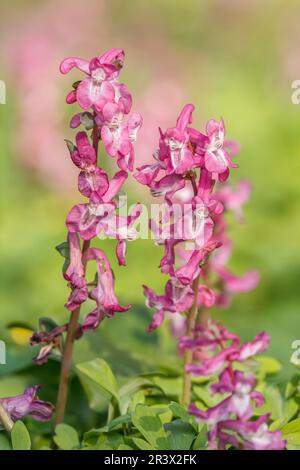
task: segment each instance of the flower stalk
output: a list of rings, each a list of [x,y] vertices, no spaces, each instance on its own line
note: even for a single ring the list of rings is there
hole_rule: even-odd
[[[71,313],[70,319],[68,326],[65,342],[62,355],[62,361],[60,375],[58,392],[56,405],[55,420],[55,425],[59,424],[63,421],[65,413],[68,395],[69,382],[72,365],[72,360],[74,345],[78,331],[81,306],[79,306],[75,311]],[[82,261],[85,270],[86,267],[86,255],[90,245],[90,241],[84,241],[82,251]]]
[[[236,142],[225,140],[225,127],[223,121],[208,120],[205,133],[190,127],[194,105],[188,104],[181,110],[175,127],[160,132],[159,148],[154,154],[156,163],[138,168],[135,177],[140,183],[149,187],[153,196],[164,196],[165,210],[159,221],[150,221],[156,243],[164,245],[165,252],[160,264],[161,271],[171,277],[167,282],[164,295],[157,295],[150,287],[144,286],[147,306],[156,309],[148,331],[154,331],[166,318],[170,318],[178,344],[178,351],[183,360],[183,386],[181,402],[199,421],[207,423],[209,448],[225,449],[231,446],[240,449],[283,449],[285,444],[279,431],[270,432],[267,423],[269,418],[267,414],[254,421],[253,401],[258,408],[264,401],[262,394],[255,390],[256,382],[254,375],[242,372],[236,367],[236,363],[247,364],[247,360],[266,350],[270,338],[264,331],[242,346],[238,337],[210,319],[206,312],[213,306],[228,307],[233,293],[249,291],[256,287],[259,277],[257,271],[251,271],[240,277],[233,274],[227,266],[232,244],[229,238],[225,213],[230,209],[239,221],[243,219],[242,206],[251,193],[248,181],[241,181],[236,192],[227,184],[231,169],[238,166],[231,160],[238,148]],[[218,380],[209,387],[208,393],[226,395],[217,405],[204,410],[191,403],[192,393],[192,376],[205,377],[209,381]]]
[[[84,130],[76,133],[75,143],[66,141],[72,162],[80,171],[78,177],[78,191],[88,200],[72,207],[66,219],[67,241],[59,245],[57,249],[64,259],[63,276],[68,283],[70,294],[65,306],[70,315],[68,323],[58,326],[48,319],[40,321],[42,331],[35,333],[30,340],[32,345],[43,345],[34,361],[39,365],[47,362],[53,351],[61,355],[61,369],[56,409],[56,425],[64,420],[67,403],[69,383],[72,366],[72,359],[75,341],[81,338],[84,333],[96,330],[105,318],[111,318],[115,313],[128,311],[132,305],[121,306],[114,292],[114,277],[108,258],[103,251],[92,246],[91,241],[99,235],[116,239],[116,254],[119,265],[126,266],[126,240],[137,238],[137,231],[133,226],[140,215],[141,206],[137,203],[128,216],[119,215],[122,202],[118,196],[121,189],[134,165],[134,144],[143,118],[136,112],[127,117],[132,108],[132,97],[125,84],[119,82],[119,75],[124,63],[125,55],[123,49],[112,49],[98,57],[94,57],[90,61],[74,57],[67,58],[61,63],[60,70],[62,74],[67,74],[73,69],[77,69],[84,73],[84,79],[75,82],[66,99],[68,104],[77,103],[82,110],[71,118],[70,126],[73,130],[83,125]],[[115,159],[119,169],[111,179],[98,162],[98,146],[101,139],[108,156]],[[94,309],[80,322],[81,305],[89,299],[94,303]],[[92,282],[86,279],[86,269],[89,262],[96,263],[97,272]],[[66,335],[64,342],[61,335]],[[87,134],[92,130],[91,137]]]
[[[11,431],[14,423],[13,422],[10,416],[6,411],[0,402],[0,424],[2,425],[6,432],[10,434]]]

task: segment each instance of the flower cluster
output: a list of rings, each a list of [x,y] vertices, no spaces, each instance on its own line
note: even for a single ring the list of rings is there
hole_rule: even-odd
[[[196,376],[219,377],[210,387],[212,395],[218,394],[226,396],[218,404],[204,411],[193,404],[189,407],[190,412],[198,418],[200,422],[206,423],[209,429],[208,436],[209,448],[223,450],[229,447],[248,450],[273,450],[284,449],[285,444],[279,431],[269,432],[267,424],[270,415],[266,414],[253,421],[255,411],[253,404],[257,407],[263,406],[264,399],[261,393],[255,390],[256,381],[254,375],[235,368],[236,363],[241,370],[241,364],[245,366],[250,359],[267,349],[269,341],[268,335],[264,332],[257,335],[254,339],[241,345],[239,338],[217,323],[210,320],[205,324],[197,325],[194,331],[193,339],[182,337],[180,341],[180,347],[183,351],[187,348],[192,350],[194,360],[200,361],[200,365],[191,364],[186,366],[187,371]]]
[[[51,403],[46,402],[42,401],[37,397],[37,393],[40,387],[36,386],[32,386],[24,391],[24,393],[20,395],[14,397],[0,398],[0,403],[4,409],[9,415],[13,421],[19,420],[26,416],[30,416],[37,421],[47,421],[51,419],[54,407]]]
[[[228,179],[230,168],[238,167],[231,159],[237,153],[238,145],[234,142],[225,139],[225,129],[223,119],[219,122],[212,120],[208,121],[205,134],[191,127],[194,105],[188,104],[182,110],[177,120],[176,126],[164,132],[160,129],[159,149],[154,153],[155,163],[138,168],[135,177],[140,183],[149,187],[153,196],[163,196],[165,201],[164,213],[158,223],[151,221],[151,227],[158,244],[164,245],[164,255],[160,264],[161,271],[171,277],[166,286],[165,295],[159,296],[147,287],[143,287],[148,305],[156,310],[149,331],[153,330],[160,325],[167,313],[186,313],[195,301],[198,307],[210,308],[214,305],[227,305],[233,292],[243,292],[253,289],[258,281],[257,271],[251,271],[240,277],[235,276],[226,266],[231,250],[231,243],[227,233],[227,226],[224,215],[227,210],[233,210],[240,220],[242,216],[242,205],[249,197],[250,189],[249,182],[241,181],[235,192],[225,183]],[[194,280],[203,279],[196,286]]]
[[[226,398],[216,406],[204,411],[190,404],[190,412],[209,425],[209,447],[223,449],[229,446],[247,449],[271,449],[284,447],[280,432],[270,433],[267,428],[268,414],[252,422],[253,415],[252,402],[259,406],[263,404],[263,398],[255,389],[255,377],[234,369],[233,365],[243,363],[255,355],[266,350],[269,339],[265,332],[260,334],[252,341],[241,345],[239,338],[211,320],[204,321],[200,313],[214,306],[227,307],[234,293],[251,291],[259,281],[259,274],[253,270],[241,276],[234,275],[227,266],[231,254],[232,244],[228,234],[228,226],[225,216],[228,211],[232,211],[239,222],[243,220],[242,206],[250,196],[252,186],[246,181],[240,181],[235,190],[228,185],[229,170],[238,166],[233,160],[239,146],[233,141],[226,140],[224,121],[208,120],[205,134],[191,127],[194,105],[188,104],[182,110],[177,120],[176,126],[164,132],[160,129],[159,149],[154,153],[155,163],[138,168],[135,177],[142,184],[148,186],[153,196],[163,197],[165,204],[158,221],[152,220],[150,225],[157,243],[164,246],[164,255],[160,264],[161,271],[170,277],[166,284],[164,295],[158,295],[149,287],[143,286],[147,306],[156,310],[147,331],[154,331],[168,315],[173,323],[173,331],[179,339],[179,353],[184,356],[183,394],[182,403],[188,406],[192,395],[190,375],[219,378],[212,386],[212,392],[226,394]]]
[[[132,105],[132,97],[126,86],[118,81],[119,75],[124,63],[124,51],[120,49],[112,49],[104,54],[89,61],[73,57],[65,59],[60,66],[61,73],[65,74],[76,68],[85,74],[83,80],[76,82],[67,97],[67,104],[78,103],[81,109],[71,120],[70,126],[74,129],[82,125],[84,129],[77,132],[75,142],[66,141],[72,162],[79,169],[78,190],[86,198],[86,202],[75,205],[70,211],[66,220],[68,234],[67,241],[56,248],[65,259],[63,275],[70,289],[70,294],[65,306],[70,313],[78,313],[81,306],[89,298],[95,302],[95,308],[87,315],[82,324],[78,326],[75,337],[76,340],[86,331],[96,329],[105,317],[112,317],[114,313],[127,311],[132,306],[121,307],[114,291],[114,277],[108,258],[102,250],[90,247],[90,241],[98,235],[116,239],[116,255],[120,265],[126,265],[126,240],[134,240],[137,235],[134,225],[141,212],[140,204],[134,205],[128,216],[120,215],[121,202],[118,195],[134,164],[134,144],[138,131],[142,124],[142,117],[134,112],[126,121],[126,116],[130,113]],[[39,364],[46,362],[54,348],[61,350],[61,335],[69,329],[67,325],[35,333],[31,339],[31,344],[42,344],[43,346],[35,360]],[[119,169],[111,179],[98,162],[98,146],[101,139],[108,155],[115,158]],[[97,271],[94,281],[88,282],[86,278],[86,264],[92,260],[96,263]]]

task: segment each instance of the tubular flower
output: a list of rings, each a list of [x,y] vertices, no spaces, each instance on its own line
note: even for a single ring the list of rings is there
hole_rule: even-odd
[[[159,149],[154,153],[155,163],[139,167],[134,176],[138,182],[148,186],[153,197],[163,197],[165,213],[159,220],[151,220],[150,225],[156,242],[164,246],[165,252],[160,264],[161,271],[176,279],[178,284],[192,288],[192,284],[200,275],[203,279],[197,298],[197,307],[209,308],[216,304],[226,304],[234,292],[243,292],[253,289],[258,281],[258,274],[253,271],[240,278],[231,273],[225,265],[228,257],[217,254],[227,240],[225,214],[228,210],[233,210],[240,215],[242,203],[246,201],[249,195],[249,186],[244,182],[239,185],[236,193],[232,193],[222,185],[229,175],[229,169],[237,167],[231,161],[229,154],[235,155],[238,146],[234,142],[225,140],[225,127],[223,121],[209,120],[204,133],[190,127],[194,108],[193,104],[186,104],[180,113],[175,127],[170,128],[165,132],[159,130]],[[163,310],[159,308],[155,314],[155,325],[164,318]],[[217,274],[217,279],[211,284],[211,276]]]
[[[13,421],[19,420],[27,416],[31,416],[34,420],[43,422],[51,420],[54,408],[52,404],[47,402],[42,401],[38,399],[37,394],[40,386],[34,386],[25,390],[23,394],[13,397],[4,398],[0,398],[0,403],[6,411],[10,416]]]
[[[67,102],[71,104],[77,101],[80,107],[85,110],[92,108],[96,111],[101,111],[106,103],[111,102],[115,102],[127,113],[129,113],[132,105],[132,98],[125,85],[117,83],[120,71],[123,66],[125,55],[123,49],[111,49],[100,57],[96,57],[88,61],[83,59],[72,57],[65,59],[61,64],[60,69],[61,73],[65,74],[69,73],[71,69],[76,68],[86,74],[86,78],[79,82],[73,91],[70,92],[67,98]]]
[[[116,256],[120,265],[126,265],[126,241],[136,239],[138,234],[134,224],[141,214],[141,204],[135,204],[130,214],[123,215],[122,209],[124,204],[119,195],[128,176],[134,165],[134,145],[143,119],[137,112],[129,116],[132,106],[132,96],[125,84],[119,82],[119,76],[124,63],[125,55],[123,49],[111,49],[100,56],[87,60],[75,57],[66,58],[60,65],[61,74],[66,74],[75,68],[84,74],[82,79],[74,83],[73,89],[67,96],[67,104],[78,103],[81,109],[72,118],[69,126],[73,129],[82,128],[77,131],[74,144],[71,140],[66,141],[71,160],[78,169],[78,190],[87,200],[72,207],[66,219],[66,225],[68,233],[67,241],[56,248],[64,258],[63,277],[67,281],[70,292],[65,308],[72,314],[68,324],[34,333],[31,338],[31,345],[41,345],[41,349],[34,360],[37,364],[43,364],[48,360],[54,350],[60,350],[63,362],[66,342],[77,340],[87,331],[96,329],[105,318],[112,317],[115,313],[128,311],[131,306],[121,307],[114,291],[114,276],[107,257],[103,251],[90,246],[92,239],[98,236],[116,239]],[[111,179],[99,162],[99,144],[101,140],[109,157],[115,157],[119,169]],[[95,303],[94,308],[83,320],[82,324],[78,323],[80,308],[89,299]],[[92,261],[96,262],[97,271],[93,282],[87,282],[86,275],[87,265]],[[71,339],[67,332],[76,330]],[[64,343],[62,336],[67,334]]]
[[[191,307],[194,299],[194,295],[192,289],[189,287],[182,286],[177,280],[173,278],[166,283],[165,290],[165,294],[160,296],[156,294],[153,290],[146,286],[144,286],[144,293],[146,297],[146,302],[147,306],[156,310],[151,323],[148,328],[149,332],[154,330],[163,322],[166,313],[175,313],[185,311]]]
[[[165,132],[159,129],[159,148],[154,153],[155,162],[139,167],[134,175],[137,181],[149,187],[152,196],[163,198],[164,202],[159,218],[151,220],[150,225],[156,244],[164,246],[164,254],[160,264],[161,273],[169,275],[164,295],[158,295],[148,287],[144,286],[146,305],[155,310],[151,324],[148,328],[149,332],[155,330],[166,317],[171,318],[171,327],[178,344],[179,354],[184,357],[183,390],[182,402],[189,405],[192,394],[190,374],[212,380],[211,392],[225,395],[224,399],[214,406],[206,410],[201,410],[190,404],[190,412],[200,420],[206,422],[209,428],[209,447],[222,449],[228,447],[251,448],[283,448],[284,444],[278,432],[270,433],[264,420],[250,421],[253,417],[253,403],[257,407],[263,405],[263,396],[255,389],[256,383],[255,376],[233,369],[242,363],[249,366],[256,354],[262,353],[268,348],[269,336],[263,331],[251,341],[241,344],[240,339],[219,324],[210,320],[203,321],[199,314],[214,306],[228,306],[234,293],[251,291],[258,285],[259,274],[254,269],[241,276],[232,273],[227,266],[231,253],[232,244],[228,234],[226,215],[231,210],[239,221],[243,220],[242,206],[250,197],[251,187],[247,181],[241,181],[234,191],[228,184],[231,169],[238,167],[231,158],[237,153],[238,146],[235,142],[226,140],[224,121],[209,120],[204,133],[191,127],[194,106],[188,103],[180,112],[176,125]],[[273,436],[275,444],[271,444]]]
[[[276,431],[272,439],[273,433],[269,431],[266,423],[268,416],[263,417],[264,426],[261,427],[262,422],[260,417],[257,421],[252,421],[255,412],[253,406],[260,407],[264,404],[264,398],[262,394],[255,390],[256,382],[254,375],[245,373],[234,369],[236,363],[245,362],[256,355],[265,351],[269,343],[269,338],[265,331],[256,336],[253,341],[249,341],[241,345],[238,337],[216,323],[209,320],[207,327],[200,325],[194,330],[194,339],[181,338],[180,346],[182,350],[191,349],[195,360],[200,359],[200,365],[192,364],[187,366],[187,370],[195,376],[210,376],[217,379],[210,387],[212,394],[225,395],[225,398],[215,405],[205,410],[198,409],[194,404],[190,405],[189,410],[199,421],[204,422],[208,425],[208,439],[210,448],[225,449],[229,446],[241,449],[255,449],[257,444],[257,449],[284,449],[285,443],[281,437],[280,432]],[[256,428],[257,432],[250,434]],[[269,444],[273,441],[273,447]],[[235,431],[233,435],[230,431]]]

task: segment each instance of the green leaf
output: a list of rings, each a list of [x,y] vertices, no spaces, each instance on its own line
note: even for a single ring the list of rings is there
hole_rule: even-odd
[[[169,423],[165,424],[164,428],[166,429],[169,449],[174,450],[190,450],[191,445],[195,438],[195,431],[191,425],[187,423],[180,420],[176,420]]]
[[[206,448],[207,444],[207,427],[204,423],[197,437],[194,442],[193,446],[192,447],[193,450],[202,450]]]
[[[297,401],[292,398],[290,399],[284,403],[283,412],[283,416],[274,421],[270,426],[270,430],[273,431],[277,429],[280,429],[292,419],[296,414],[299,408],[299,405]]]
[[[148,442],[143,439],[134,437],[134,438],[131,439],[134,444],[141,450],[153,450],[153,448]]]
[[[130,402],[129,411],[133,411],[139,403],[140,404],[144,404],[146,400],[146,391],[144,390],[139,390],[139,391],[135,393],[132,397]]]
[[[7,436],[4,432],[0,432],[0,451],[5,450],[11,450],[11,445],[9,440]]]
[[[116,432],[112,432],[105,436],[101,436],[94,447],[95,450],[116,450],[120,447],[118,446],[124,445],[124,438],[120,434]]]
[[[70,250],[68,241],[65,241],[55,247],[55,248],[59,253],[65,260],[62,270],[64,274],[65,270],[66,271],[70,263],[70,256],[69,252]]]
[[[39,320],[39,325],[41,330],[46,332],[50,332],[58,326],[56,322],[52,319],[48,317],[41,317]]]
[[[171,402],[169,406],[170,410],[172,411],[173,415],[175,418],[179,418],[184,422],[190,424],[196,431],[198,430],[198,426],[194,417],[188,413],[188,412],[185,407],[175,402]]]
[[[156,404],[150,406],[151,410],[156,414],[158,414],[163,424],[165,424],[171,421],[172,419],[172,413],[169,407],[170,406],[168,406],[164,404]]]
[[[14,425],[12,429],[11,434],[12,446],[14,450],[30,450],[31,448],[31,441],[29,433],[25,425],[22,421],[17,421]]]
[[[137,393],[142,391],[143,389],[153,387],[153,383],[149,379],[141,377],[137,377],[127,382],[120,388],[119,392],[121,407],[121,414],[127,413],[132,399]],[[138,396],[141,397],[141,395]]]
[[[271,413],[272,420],[277,420],[283,417],[283,401],[279,391],[277,388],[269,386],[264,388],[263,393],[265,399],[265,403],[260,407],[255,409],[255,414],[260,416],[266,413]]]
[[[284,426],[281,430],[281,431],[283,438],[287,440],[289,445],[296,446],[300,446],[300,418],[297,418]]]
[[[56,426],[55,431],[54,441],[59,448],[63,450],[70,450],[75,449],[79,447],[79,440],[77,432],[74,428],[66,424],[63,423]]]
[[[131,415],[130,413],[122,416],[120,416],[111,421],[108,426],[108,430],[110,431],[121,425],[131,423]]]
[[[69,245],[68,241],[64,241],[55,247],[55,248],[62,257],[65,258],[69,259]]]
[[[102,359],[98,358],[91,361],[77,364],[76,369],[81,382],[87,394],[91,408],[97,411],[99,405],[100,403],[102,408],[102,396],[114,397],[119,405],[120,407],[120,401],[117,381],[116,380],[108,364]]]
[[[94,122],[92,114],[88,112],[85,112],[81,114],[81,119],[80,117],[81,124],[86,128],[84,129],[89,130],[93,128],[94,124]]]
[[[265,375],[271,375],[279,373],[282,368],[282,364],[276,359],[272,357],[264,355],[260,356],[259,355],[255,357],[255,360],[259,363],[260,367],[260,374]]]
[[[300,374],[295,374],[287,384],[286,386],[285,393],[285,398],[288,398],[297,393],[300,393]]]
[[[65,139],[66,144],[68,149],[70,153],[73,153],[76,149],[76,145],[75,147],[74,143],[67,139]]]
[[[182,391],[182,377],[177,378],[179,377],[172,378],[164,376],[155,376],[157,377],[153,377],[153,383],[159,387],[164,393],[167,396],[175,398],[180,396],[180,395]]]
[[[145,405],[137,405],[135,412],[133,416],[132,421],[134,425],[140,432],[143,436],[149,443],[152,447],[152,449],[156,449],[161,450],[168,449],[168,442],[166,433],[163,427],[163,423],[158,413],[153,409]]]

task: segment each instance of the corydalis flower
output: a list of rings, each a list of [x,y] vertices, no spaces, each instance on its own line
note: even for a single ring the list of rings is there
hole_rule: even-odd
[[[256,355],[265,351],[269,342],[269,337],[263,332],[256,336],[253,341],[249,341],[241,345],[238,337],[227,330],[222,326],[210,320],[207,325],[199,325],[195,330],[193,340],[187,337],[180,340],[181,350],[191,349],[195,360],[200,359],[200,366],[194,364],[187,366],[188,371],[197,376],[211,376],[216,380],[210,385],[211,394],[226,395],[216,405],[203,410],[191,403],[189,410],[199,421],[208,424],[208,442],[210,448],[225,449],[232,446],[241,449],[284,449],[285,443],[281,437],[280,432],[273,433],[268,430],[267,423],[268,415],[252,422],[255,411],[253,405],[260,408],[264,403],[264,396],[255,389],[256,381],[254,375],[233,369],[236,362],[247,364],[248,359],[252,358]]]
[[[127,178],[128,174],[121,170],[112,178],[107,187],[102,187],[100,192],[93,192],[88,203],[75,205],[68,214],[66,221],[67,229],[72,233],[80,233],[81,238],[85,240],[90,240],[99,234],[104,227],[102,221],[110,215],[116,208],[116,203],[112,201],[116,196]]]
[[[97,123],[101,130],[101,136],[106,150],[109,155],[113,157],[117,157],[117,163],[120,168],[125,171],[128,169],[131,171],[133,170],[134,156],[134,149],[133,144],[137,138],[137,134],[142,124],[142,118],[140,114],[135,113],[129,118],[127,123],[124,122],[124,113],[120,110],[118,105],[114,103],[109,103],[104,106],[101,115],[97,117]]]
[[[61,342],[62,334],[67,331],[68,324],[64,324],[66,325],[56,327],[49,331],[44,331],[36,332],[31,336],[30,341],[30,345],[34,346],[39,345],[43,345],[37,355],[33,360],[34,363],[41,365],[47,363],[50,356],[55,349],[62,350],[62,344]]]
[[[160,130],[160,143],[159,150],[156,157],[162,162],[168,174],[176,173],[179,174],[183,174],[192,169],[194,165],[193,155],[190,147],[189,146],[189,138],[187,130],[188,125],[192,122],[192,114],[194,110],[194,106],[192,104],[188,104],[182,110],[177,120],[176,126],[167,130],[164,135]]]
[[[191,405],[190,410],[199,420],[204,422],[211,426],[214,429],[219,422],[229,419],[231,416],[235,416],[240,419],[247,420],[252,417],[253,413],[252,401],[254,401],[257,406],[262,406],[264,402],[263,396],[259,392],[253,391],[255,384],[255,378],[251,375],[246,376],[244,373],[237,371],[232,372],[231,370],[227,369],[221,374],[219,383],[218,383],[211,387],[213,393],[219,392],[222,393],[229,393],[230,395],[215,406],[212,407],[205,411],[199,409],[193,405]]]
[[[71,289],[71,293],[69,298],[65,306],[68,310],[73,311],[77,309],[88,297],[88,291],[84,275],[85,275],[82,260],[80,241],[77,233],[70,233],[70,231],[68,235],[69,251],[69,264],[64,274],[64,278],[68,281]]]
[[[206,169],[211,174],[217,175],[217,179],[223,182],[227,180],[229,175],[229,168],[238,168],[238,165],[232,163],[231,156],[234,156],[238,150],[238,144],[234,141],[229,141],[225,139],[225,127],[223,119],[219,122],[211,118],[206,125],[206,132],[204,135],[203,133],[191,128],[188,130],[191,143],[193,145],[196,158],[199,166]]]
[[[226,449],[228,445],[241,450],[284,450],[286,445],[286,441],[282,439],[281,431],[269,431],[267,422],[268,422],[269,417],[268,413],[261,416],[255,421],[228,420],[220,422],[217,426],[218,445],[220,450]]]
[[[37,393],[39,389],[39,386],[34,386],[25,390],[23,394],[13,397],[4,398],[0,398],[0,402],[4,409],[10,416],[13,421],[19,420],[27,416],[31,416],[34,420],[39,421],[49,421],[52,417],[54,409],[53,404],[39,400],[37,396]]]
[[[109,184],[108,177],[104,170],[98,167],[97,166],[97,161],[96,152],[93,146],[89,142],[87,134],[84,132],[79,132],[76,136],[76,146],[73,145],[72,142],[68,141],[67,142],[71,158],[74,164],[81,170],[78,179],[78,189],[84,196],[89,197],[94,193],[102,195],[108,190]]]
[[[193,303],[194,295],[192,288],[180,285],[176,279],[170,279],[165,286],[165,295],[157,295],[153,290],[146,286],[144,286],[144,293],[146,297],[147,306],[156,310],[151,323],[148,328],[149,333],[154,330],[163,322],[164,318],[167,313],[175,313],[185,311],[189,309]]]
[[[114,289],[114,277],[108,259],[103,251],[95,248],[92,248],[88,250],[87,258],[90,262],[92,260],[96,261],[97,267],[97,286],[91,291],[91,298],[95,300],[97,305],[98,310],[104,311],[105,316],[111,317],[116,312],[124,312],[130,309],[132,305],[128,305],[125,307],[121,307],[115,294]]]
[[[83,59],[72,57],[65,59],[60,66],[61,73],[65,74],[70,72],[70,69],[77,68],[88,76],[76,85],[74,90],[70,92],[67,98],[67,103],[73,103],[77,101],[80,107],[85,110],[91,108],[98,112],[102,110],[105,104],[110,103],[117,103],[122,111],[127,114],[130,112],[132,101],[131,95],[124,84],[119,84],[117,81],[120,71],[123,66],[125,55],[123,49],[111,49],[101,56],[93,58],[89,61]]]
[[[85,317],[83,324],[79,329],[83,332],[94,330],[99,326],[103,319],[107,317],[110,318],[117,312],[123,312],[127,311],[131,308],[131,304],[124,307],[120,306],[114,290],[114,276],[107,257],[103,251],[95,248],[89,248],[87,255],[87,261],[96,261],[97,268],[96,287],[91,292],[90,296],[96,303],[97,307]]]
[[[229,344],[217,336],[212,335],[210,339],[206,339],[206,345],[205,342],[205,333],[198,336],[197,333],[195,339],[189,343],[188,348],[191,348],[195,352],[206,350],[210,350],[210,355],[202,355],[202,360],[200,365],[193,364],[187,365],[186,370],[196,376],[208,376],[220,373],[227,365],[233,362],[243,362],[251,358],[260,353],[265,352],[269,344],[270,337],[264,332],[262,332],[256,336],[253,341],[249,341],[241,345],[239,339],[233,335],[229,340]],[[183,348],[184,343],[184,339],[181,344]]]

